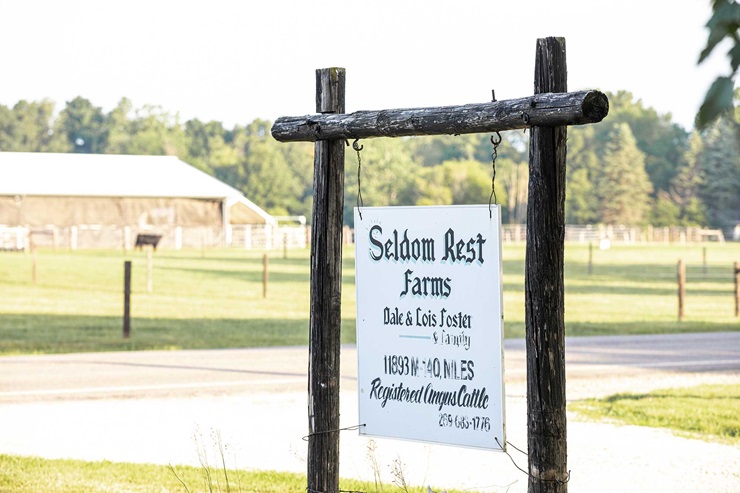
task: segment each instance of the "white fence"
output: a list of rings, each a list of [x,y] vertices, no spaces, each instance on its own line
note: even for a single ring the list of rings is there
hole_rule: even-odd
[[[62,249],[108,249],[112,248],[133,249],[137,233],[156,234],[162,235],[158,248],[173,249],[227,247],[254,250],[306,249],[310,244],[310,227],[303,224],[284,225],[231,225],[225,230],[219,227],[177,227],[166,229],[141,229],[124,226],[80,225],[62,228],[51,225],[41,228],[13,227],[0,225],[0,250],[27,250],[33,245],[40,247]],[[598,243],[605,240],[620,244],[655,243],[696,243],[709,241],[724,242],[725,238],[721,230],[713,230],[694,227],[642,227],[602,225],[565,225],[565,241],[579,243]],[[508,224],[502,226],[502,241],[508,243],[526,242],[526,225]],[[354,232],[345,226],[343,233],[343,243],[353,244]]]
[[[232,225],[225,229],[218,227],[179,227],[152,229],[142,229],[126,226],[92,225],[82,224],[68,227],[58,227],[51,225],[42,228],[12,227],[0,225],[0,250],[20,251],[29,249],[33,246],[45,248],[77,250],[78,249],[133,249],[138,233],[162,235],[157,248],[171,249],[231,247],[235,248],[269,250],[305,248],[309,245],[308,228],[304,225]]]
[[[233,248],[256,249],[262,250],[293,249],[303,249],[308,246],[310,239],[308,235],[309,228],[304,225],[232,225],[230,229],[230,240],[227,244]]]
[[[722,230],[715,230],[696,227],[668,227],[608,225],[565,225],[565,242],[592,243],[608,240],[613,243],[631,244],[642,243],[691,243],[709,241],[725,242]],[[504,242],[521,242],[526,241],[526,225],[510,224],[502,226],[502,238]]]
[[[22,227],[12,227],[0,225],[0,251],[15,251],[28,249],[28,228]]]

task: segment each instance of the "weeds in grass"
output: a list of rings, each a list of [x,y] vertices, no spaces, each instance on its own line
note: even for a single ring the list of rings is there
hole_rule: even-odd
[[[373,474],[376,492],[382,492],[382,483],[379,464],[378,465],[377,457],[375,453],[377,449],[377,444],[373,439],[369,439],[367,443],[367,451],[366,455],[370,463]]]
[[[217,459],[220,463],[216,466],[212,466],[210,462],[208,451],[205,446],[200,432],[195,432],[195,440],[197,447],[198,456],[201,467],[201,472],[204,488],[207,492],[231,493],[231,483],[229,477],[229,472],[226,462],[226,451],[229,446],[224,444],[220,431],[212,430],[211,437],[216,447]],[[173,466],[169,463],[169,468],[176,478],[183,486],[188,493],[192,493],[188,486],[178,474]],[[237,488],[236,493],[242,492],[240,475],[236,471]],[[225,489],[221,486],[223,481]],[[214,491],[214,482],[216,488]]]
[[[401,460],[399,456],[391,463],[391,472],[393,476],[393,483],[398,487],[402,489],[405,493],[409,493],[408,486],[406,482],[404,471],[405,464]]]
[[[384,490],[384,485],[382,479],[381,469],[376,455],[377,449],[377,444],[372,438],[367,441],[366,456],[373,472],[374,488],[373,493],[382,493]],[[390,465],[390,470],[394,485],[399,489],[405,493],[409,493],[414,491],[407,481],[406,466],[399,456]],[[419,493],[446,493],[446,490],[441,492],[436,492],[429,486],[425,487],[421,486],[417,489]],[[423,485],[426,481],[426,475],[425,471],[425,477],[421,482]]]

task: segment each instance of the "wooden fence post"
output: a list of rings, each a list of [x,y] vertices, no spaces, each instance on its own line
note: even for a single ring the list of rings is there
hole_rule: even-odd
[[[686,279],[686,268],[684,263],[682,259],[678,260],[677,271],[678,293],[678,320],[683,322],[684,314],[685,285]]]
[[[526,253],[525,290],[525,312],[527,367],[527,403],[529,492],[567,492],[567,438],[565,384],[564,267],[564,242],[565,220],[564,211],[566,164],[566,145],[567,127],[535,127],[531,127],[529,166],[530,171]],[[564,38],[551,38],[537,39],[535,70],[535,93],[564,92],[568,89]],[[527,119],[526,111],[521,118]]]
[[[308,407],[309,433],[308,437],[307,478],[309,492],[337,493],[339,489],[339,409],[342,235],[344,188],[344,140],[324,140],[315,142],[314,169],[314,195],[311,234],[311,258]],[[332,113],[337,114],[345,112],[345,70],[340,68],[317,69],[316,76],[316,113]]]
[[[130,306],[131,284],[131,261],[124,261],[124,304],[123,327],[123,335],[124,339],[128,339],[130,336]]]
[[[707,248],[705,247],[703,247],[703,275],[707,276]]]
[[[734,289],[735,311],[735,317],[740,316],[740,263],[735,261],[733,265],[734,277]]]
[[[32,256],[32,280],[34,285],[38,284],[37,283],[37,250],[35,245],[31,239],[31,247],[30,245]]]
[[[150,293],[153,291],[153,253],[154,247],[155,246],[151,245],[147,247],[147,292]]]

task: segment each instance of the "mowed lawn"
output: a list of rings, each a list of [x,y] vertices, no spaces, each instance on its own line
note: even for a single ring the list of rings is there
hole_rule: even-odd
[[[302,250],[270,252],[267,297],[263,297],[263,252],[228,249],[209,250],[159,251],[153,255],[153,292],[147,292],[147,260],[145,252],[38,250],[35,285],[32,278],[33,256],[26,252],[0,252],[0,354],[155,349],[242,347],[307,344],[308,338],[309,280],[309,251]],[[566,288],[566,332],[570,336],[740,330],[740,322],[734,315],[732,262],[740,260],[740,244],[735,243],[692,245],[615,246],[607,250],[593,249],[593,273],[588,274],[588,245],[566,244],[565,284]],[[504,244],[503,250],[505,337],[524,336],[524,244]],[[354,247],[345,247],[343,286],[342,341],[348,344],[355,341]],[[124,341],[122,334],[124,260],[132,260],[131,338]],[[677,322],[676,263],[680,257],[688,264],[684,322]],[[707,259],[706,274],[703,264],[704,247]]]

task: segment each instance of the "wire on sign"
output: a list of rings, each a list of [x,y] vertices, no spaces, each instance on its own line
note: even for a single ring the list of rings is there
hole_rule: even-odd
[[[492,218],[492,205],[497,205],[497,199],[495,189],[496,167],[497,149],[500,144],[502,140],[501,135],[499,131],[495,132],[495,136],[491,136],[490,140],[493,146],[493,150],[491,155],[492,163],[492,189],[491,194],[489,198],[489,218]]]

